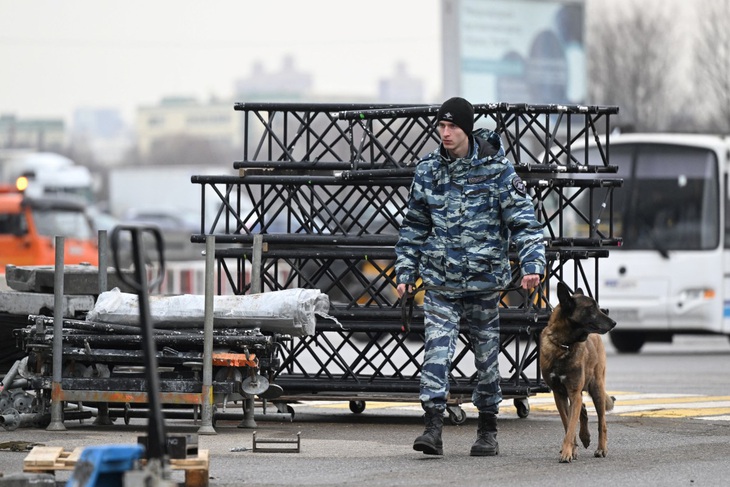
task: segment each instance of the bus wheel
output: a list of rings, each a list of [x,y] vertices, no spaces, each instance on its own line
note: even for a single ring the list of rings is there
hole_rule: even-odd
[[[632,332],[627,332],[612,330],[614,331],[609,332],[610,341],[619,353],[638,353],[646,342],[646,337],[644,333]]]

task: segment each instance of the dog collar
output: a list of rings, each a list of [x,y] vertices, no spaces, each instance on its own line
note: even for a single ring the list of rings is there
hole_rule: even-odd
[[[549,338],[551,342],[561,348],[568,352],[570,351],[570,345],[563,344],[556,341],[550,336]]]

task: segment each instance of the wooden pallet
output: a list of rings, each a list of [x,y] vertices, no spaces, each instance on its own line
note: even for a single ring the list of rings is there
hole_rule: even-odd
[[[35,446],[24,460],[23,469],[26,472],[52,472],[58,470],[73,470],[84,447],[78,447],[71,451],[65,451],[63,447],[43,446]]]
[[[35,446],[23,461],[23,472],[44,472],[53,473],[60,470],[74,470],[74,469],[84,447],[78,447],[71,451],[67,451],[62,447]],[[170,459],[168,467],[172,470],[185,470],[185,487],[207,487],[209,476],[209,449],[198,450],[198,458]]]

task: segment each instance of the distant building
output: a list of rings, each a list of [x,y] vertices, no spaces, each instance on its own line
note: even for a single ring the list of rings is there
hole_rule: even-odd
[[[234,100],[214,99],[204,103],[190,97],[166,97],[157,105],[138,108],[135,126],[139,158],[143,161],[155,160],[154,153],[165,152],[170,153],[172,147],[186,147],[185,143],[204,142],[215,144],[216,152],[223,154],[235,152],[243,147],[243,113],[234,109],[234,102],[291,102],[306,101],[316,103],[321,101],[313,92],[313,82],[311,74],[297,69],[293,57],[284,57],[280,70],[266,71],[260,62],[253,65],[250,76],[234,81]],[[378,103],[424,103],[424,83],[408,74],[404,62],[396,66],[393,76],[381,80]],[[374,101],[349,97],[343,101],[351,103]],[[333,102],[333,96],[328,96],[326,102]],[[255,140],[258,135],[248,132]]]
[[[64,150],[66,134],[64,121],[60,119],[20,119],[12,115],[0,115],[0,148],[27,148],[42,151],[58,152]]]
[[[297,101],[308,97],[312,90],[312,76],[295,68],[293,57],[285,57],[280,70],[273,72],[266,72],[260,62],[254,65],[250,76],[234,81],[234,100],[226,100],[214,99],[204,104],[192,98],[180,97],[169,97],[162,100],[159,105],[142,107],[137,110],[136,130],[139,156],[143,160],[147,159],[155,150],[171,143],[178,143],[182,137],[204,141],[213,144],[221,153],[228,153],[243,147],[243,117],[241,113],[234,110],[234,101]]]
[[[393,77],[379,80],[378,101],[384,103],[391,104],[389,103],[397,104],[408,103],[419,104],[424,103],[425,100],[423,80],[410,76],[407,71],[404,61],[397,64]]]
[[[74,111],[71,132],[71,143],[74,150],[84,149],[92,156],[94,161],[98,164],[109,166],[121,163],[135,144],[130,128],[126,125],[119,110],[110,108],[79,108]]]
[[[183,137],[203,139],[226,151],[240,147],[242,138],[241,118],[240,114],[234,111],[232,101],[213,100],[208,103],[202,103],[192,98],[174,98],[170,97],[162,100],[159,105],[138,108],[136,126],[139,154],[142,159],[148,157],[157,144],[164,144],[172,138]]]
[[[104,138],[108,139],[120,136],[125,130],[125,124],[119,110],[110,108],[79,108],[74,111],[72,126],[72,133],[76,136],[81,136],[93,138]]]
[[[266,72],[261,62],[255,63],[249,77],[234,81],[234,92],[236,100],[243,102],[247,101],[262,100],[274,102],[287,101],[298,101],[311,95],[313,83],[311,74],[298,70],[295,66],[294,59],[290,56],[286,56],[283,61],[281,69],[273,72]]]

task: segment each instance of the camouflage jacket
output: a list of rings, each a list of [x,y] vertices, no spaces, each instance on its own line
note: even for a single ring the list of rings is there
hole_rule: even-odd
[[[465,292],[481,292],[508,286],[511,276],[508,255],[510,239],[515,242],[522,274],[543,274],[545,269],[545,252],[541,226],[536,220],[530,196],[526,195],[525,186],[506,157],[501,139],[497,133],[483,129],[475,132],[471,140],[469,157],[452,160],[442,146],[419,161],[410,190],[408,209],[400,229],[400,236],[396,246],[396,270],[398,283],[414,284],[419,276],[427,286],[444,286],[461,289]]]

